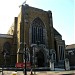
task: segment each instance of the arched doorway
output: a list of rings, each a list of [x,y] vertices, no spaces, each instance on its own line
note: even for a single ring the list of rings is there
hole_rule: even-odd
[[[38,67],[44,67],[45,60],[44,57],[44,53],[40,50],[41,51],[37,52],[37,63]]]

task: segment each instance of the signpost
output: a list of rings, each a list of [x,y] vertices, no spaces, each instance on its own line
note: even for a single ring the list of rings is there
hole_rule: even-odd
[[[24,59],[23,57],[25,65],[24,70],[24,75],[27,75],[26,66],[26,44],[24,44]]]

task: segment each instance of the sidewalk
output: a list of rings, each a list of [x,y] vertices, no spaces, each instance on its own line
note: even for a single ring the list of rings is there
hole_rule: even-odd
[[[73,71],[46,71],[36,72],[36,74],[35,75],[62,75],[66,74],[75,75],[75,70]],[[3,74],[6,75],[14,75],[12,73],[15,71],[4,71]],[[24,75],[22,71],[18,71],[17,70],[16,75]],[[32,74],[29,72],[27,72],[27,75],[28,75]],[[1,71],[0,74],[1,75],[2,75]],[[34,75],[34,71],[33,73]]]

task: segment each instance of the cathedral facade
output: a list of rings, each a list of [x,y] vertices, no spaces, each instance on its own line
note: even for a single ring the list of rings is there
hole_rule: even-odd
[[[8,32],[8,34],[4,35],[6,34],[0,34],[1,35],[0,38],[1,42],[0,47],[1,51],[0,56],[1,57],[3,58],[0,58],[0,65],[4,64],[8,65],[16,65],[14,64],[24,62],[24,49],[26,49],[26,60],[31,63],[31,66],[35,65],[34,64],[38,67],[47,67],[49,66],[49,62],[52,61],[57,65],[60,63],[64,62],[65,56],[65,42],[66,41],[62,40],[62,36],[53,26],[52,12],[50,11],[45,11],[41,9],[35,8],[28,5],[22,5],[21,8],[20,14],[18,15],[19,16],[14,18],[14,22],[12,26],[10,28]],[[6,55],[6,57],[3,56]],[[4,60],[4,63],[3,62]]]

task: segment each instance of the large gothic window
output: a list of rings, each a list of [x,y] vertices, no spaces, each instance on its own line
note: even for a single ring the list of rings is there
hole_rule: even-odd
[[[45,43],[44,36],[44,25],[41,19],[39,18],[37,18],[33,20],[31,28],[32,28],[32,43],[35,44],[38,42],[41,44],[44,44]]]

